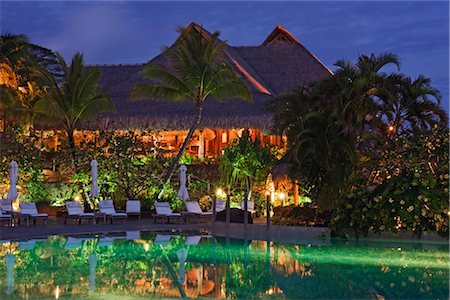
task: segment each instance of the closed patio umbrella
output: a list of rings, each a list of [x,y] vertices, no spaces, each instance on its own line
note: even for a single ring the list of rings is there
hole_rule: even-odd
[[[186,201],[189,197],[188,191],[186,185],[186,172],[187,168],[185,165],[181,165],[179,169],[180,171],[180,188],[178,193],[177,196],[184,201]]]
[[[14,289],[14,273],[15,257],[13,254],[7,253],[5,256],[5,261],[7,270],[6,281],[6,292],[9,296],[13,293]]]
[[[17,162],[13,161],[10,164],[10,184],[8,193],[7,200],[11,202],[15,201],[17,199],[18,195],[17,187],[16,187],[18,176],[18,166]]]
[[[178,271],[179,277],[178,281],[180,285],[184,284],[185,278],[185,264],[188,254],[188,250],[185,248],[181,248],[183,249],[179,249],[176,253],[178,259],[180,263],[179,272]]]
[[[98,163],[96,160],[92,160],[91,163],[91,171],[92,181],[90,195],[92,197],[98,197],[99,193],[98,180],[98,171],[97,169]]]
[[[93,292],[95,288],[96,270],[97,261],[97,257],[96,253],[91,253],[89,256],[89,286],[88,290],[89,292]]]

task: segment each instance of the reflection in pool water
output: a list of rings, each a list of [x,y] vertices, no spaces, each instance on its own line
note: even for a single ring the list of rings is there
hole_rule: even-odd
[[[397,244],[330,241],[315,244],[277,244],[272,242],[231,240],[201,236],[185,236],[149,233],[129,232],[123,235],[86,237],[69,237],[53,236],[43,240],[14,241],[0,243],[0,299],[47,299],[84,298],[97,299],[107,295],[129,299],[154,297],[217,298],[270,298],[305,299],[392,298],[410,299],[427,298],[448,298],[449,286],[449,257],[446,245],[430,244]]]

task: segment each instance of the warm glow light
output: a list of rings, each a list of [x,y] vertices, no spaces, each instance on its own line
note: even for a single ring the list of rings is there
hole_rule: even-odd
[[[226,197],[226,193],[224,192],[222,188],[218,188],[216,191],[216,196],[219,198],[224,198]]]
[[[266,292],[266,294],[271,295],[275,292],[274,291],[272,288],[268,288],[270,289]]]
[[[147,253],[149,250],[149,243],[145,243],[144,245],[144,249]]]
[[[80,195],[76,195],[74,198],[75,201],[80,202],[81,198]]]
[[[59,299],[60,295],[60,290],[58,285],[55,290],[55,299]]]
[[[285,193],[281,192],[282,193],[278,193],[278,195],[279,199],[284,200],[286,196]]]
[[[395,127],[391,125],[388,127],[388,131],[392,132],[393,130],[394,132]]]
[[[12,202],[12,208],[13,212],[18,212],[20,210],[20,206],[19,201],[14,201],[16,202]]]

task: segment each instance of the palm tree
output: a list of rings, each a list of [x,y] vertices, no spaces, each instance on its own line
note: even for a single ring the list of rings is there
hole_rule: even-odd
[[[47,94],[42,100],[37,103],[38,110],[57,122],[62,124],[68,136],[69,145],[72,151],[72,155],[76,167],[76,150],[74,138],[74,132],[78,124],[82,121],[90,118],[101,112],[111,111],[115,111],[115,107],[106,94],[101,92],[98,80],[100,73],[97,69],[84,67],[83,55],[77,52],[73,57],[69,67],[61,55],[57,53],[57,57],[63,73],[62,81],[57,80],[53,74],[42,68],[37,71],[40,76],[47,84]]]
[[[335,103],[328,104],[340,107],[342,119],[346,124],[346,128],[349,132],[353,130],[357,134],[362,131],[367,123],[366,119],[373,119],[378,106],[378,100],[375,96],[383,84],[387,75],[381,70],[385,67],[392,64],[399,68],[400,64],[397,56],[390,53],[383,53],[378,55],[373,54],[369,55],[363,55],[359,56],[355,64],[349,62],[344,60],[338,60],[335,64],[338,68],[335,73],[335,77],[328,80],[335,84],[326,84],[320,81],[317,90]],[[337,104],[333,94],[337,95]]]
[[[383,100],[379,111],[385,122],[389,127],[389,133],[395,136],[412,130],[413,133],[417,133],[422,130],[426,130],[431,128],[435,125],[445,128],[448,123],[448,117],[440,104],[441,96],[438,90],[431,86],[431,80],[420,74],[415,80],[401,74],[393,74],[387,78],[384,87],[380,90],[379,97]]]
[[[201,28],[197,29],[194,25],[185,29],[179,28],[180,37],[172,48],[166,48],[164,52],[169,60],[168,66],[156,63],[151,63],[144,68],[143,73],[144,77],[153,81],[152,83],[139,85],[133,88],[131,96],[136,99],[170,99],[176,101],[192,101],[196,108],[196,116],[182,145],[176,157],[172,162],[168,170],[166,181],[170,181],[178,163],[195,131],[201,123],[203,106],[208,99],[213,98],[219,101],[232,98],[240,98],[248,101],[252,100],[251,93],[245,83],[235,71],[225,63],[225,42],[219,40],[217,31],[209,36]]]
[[[292,169],[296,178],[307,178],[309,182],[314,183],[315,187],[318,191],[318,202],[321,208],[328,208],[332,207],[344,185],[346,178],[351,174],[356,157],[355,142],[353,138],[345,130],[345,125],[339,118],[339,112],[336,110],[329,112],[312,112],[305,116],[301,123],[297,128],[295,135],[291,133],[291,144],[288,153],[294,166]]]
[[[266,181],[273,163],[275,159],[269,148],[262,146],[260,141],[258,139],[252,140],[248,129],[245,129],[240,138],[234,142],[234,144],[224,150],[224,153],[220,160],[219,169],[221,176],[221,181],[226,184],[229,188],[233,185],[237,184],[245,187],[247,194],[244,200],[244,224],[248,223],[247,205],[251,198],[253,189],[256,183]]]

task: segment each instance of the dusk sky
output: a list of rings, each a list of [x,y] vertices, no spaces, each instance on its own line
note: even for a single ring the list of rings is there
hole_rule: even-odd
[[[422,73],[431,78],[434,86],[441,90],[443,97],[443,105],[448,111],[449,59],[449,5],[447,1],[411,1],[331,2],[318,1],[278,2],[186,2],[117,1],[85,2],[32,1],[28,2],[0,2],[1,31],[27,34],[32,42],[60,52],[68,59],[77,51],[83,51],[87,64],[144,63],[157,55],[162,46],[171,44],[177,36],[176,27],[195,21],[210,31],[220,30],[222,39],[228,40],[230,45],[259,45],[277,24],[281,24],[333,71],[335,61],[342,58],[354,61],[359,54],[390,52],[397,54],[401,61],[401,72],[414,77]]]

